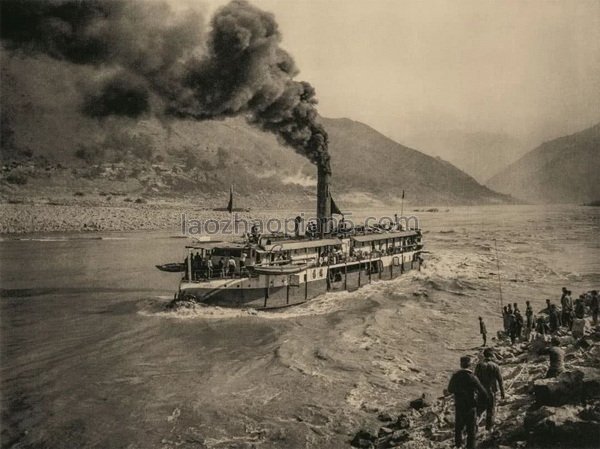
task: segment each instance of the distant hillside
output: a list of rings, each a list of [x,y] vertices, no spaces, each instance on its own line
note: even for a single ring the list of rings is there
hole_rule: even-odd
[[[307,160],[281,145],[275,137],[250,126],[242,118],[200,122],[180,120],[163,123],[151,118],[139,122],[113,118],[97,121],[79,115],[79,98],[52,73],[53,61],[44,63],[45,71],[39,70],[36,60],[14,59],[2,67],[2,154],[5,164],[0,183],[0,192],[5,196],[17,195],[84,194],[105,191],[128,195],[171,196],[221,197],[233,182],[237,193],[252,199],[251,203],[280,207],[289,204],[292,197],[297,202],[314,202],[317,170]],[[471,204],[506,202],[508,197],[497,194],[448,163],[400,145],[364,124],[346,119],[322,119],[330,135],[333,172],[333,190],[342,208],[379,201],[390,203],[399,200],[402,190],[406,191],[406,201],[415,204]],[[27,70],[32,75],[26,79],[14,76],[12,66],[22,64],[17,73]]]
[[[239,118],[216,122],[179,122],[166,129],[153,122],[143,122],[103,138],[89,134],[85,137],[72,136],[72,142],[63,134],[64,143],[59,147],[43,144],[41,136],[33,137],[45,127],[37,127],[28,134],[28,151],[47,161],[58,161],[63,168],[44,177],[43,186],[57,182],[71,190],[94,189],[96,181],[111,185],[111,189],[137,193],[158,194],[224,192],[232,182],[237,192],[245,195],[265,193],[291,194],[312,197],[316,186],[316,170],[308,161],[278,143],[274,137],[249,126]],[[330,148],[334,173],[333,189],[342,207],[374,201],[396,202],[405,189],[407,201],[414,204],[472,204],[505,202],[507,198],[490,190],[448,163],[403,146],[387,138],[364,124],[346,119],[322,119],[330,135]],[[29,182],[36,182],[34,175]]]
[[[594,201],[600,199],[600,185],[597,180],[600,169],[600,123],[583,131],[547,142],[533,150],[489,180],[488,185],[495,190],[509,194],[527,201],[542,203],[575,203],[579,204]]]
[[[523,155],[527,151],[522,142],[515,138],[505,134],[481,132],[471,133],[458,130],[438,130],[409,136],[404,140],[427,154],[441,157],[475,178],[478,182],[483,183]]]
[[[398,198],[403,188],[411,202],[423,204],[467,204],[504,202],[506,198],[479,184],[472,178],[449,163],[398,144],[365,124],[347,119],[324,119],[323,122],[330,135],[336,189],[343,192],[357,188],[383,196]]]

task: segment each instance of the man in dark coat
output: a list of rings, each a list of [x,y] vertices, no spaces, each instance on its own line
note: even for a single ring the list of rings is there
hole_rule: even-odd
[[[514,314],[515,315],[516,327],[516,338],[520,340],[522,336],[522,332],[524,321],[520,311],[517,307]]]
[[[580,295],[580,297],[575,300],[574,310],[576,318],[581,319],[585,318],[585,304],[584,295]]]
[[[550,299],[546,299],[546,303],[547,307],[543,310],[545,313],[550,314],[551,308],[552,310],[552,305]]]
[[[503,383],[503,378],[499,366],[493,362],[493,352],[491,348],[486,348],[484,351],[484,359],[478,363],[475,369],[475,374],[483,386],[486,390],[488,397],[486,412],[486,430],[492,430],[494,423],[496,399],[496,393],[500,391],[502,399],[506,398]]]
[[[567,327],[572,328],[572,320],[573,302],[570,295],[570,291],[563,287],[561,299],[562,318],[561,320],[563,325]]]
[[[511,344],[514,344],[517,336],[517,332],[518,324],[515,316],[511,309],[509,309],[508,321],[509,329],[509,335],[511,340]]]
[[[467,449],[474,449],[477,424],[477,406],[478,402],[487,404],[487,393],[479,380],[475,376],[470,369],[471,365],[471,356],[462,356],[460,360],[461,369],[453,374],[448,385],[448,392],[454,394],[455,406],[455,443],[456,447],[461,447],[463,439],[463,431],[466,427],[467,435]]]

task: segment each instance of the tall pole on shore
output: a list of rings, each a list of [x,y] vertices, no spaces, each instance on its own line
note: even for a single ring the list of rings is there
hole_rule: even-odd
[[[500,311],[502,315],[503,307],[503,298],[501,282],[500,265],[498,253],[497,243],[496,239],[494,239],[495,251],[496,253],[497,271],[499,290],[499,294],[500,304],[501,309]]]

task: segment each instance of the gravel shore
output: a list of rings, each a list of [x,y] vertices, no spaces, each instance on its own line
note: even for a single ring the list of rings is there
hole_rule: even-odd
[[[207,207],[195,207],[188,202],[164,201],[158,201],[150,203],[122,203],[113,205],[40,203],[22,204],[0,204],[0,235],[32,233],[68,232],[95,232],[151,230],[166,230],[181,231],[184,215],[189,230],[192,220],[216,220],[220,222],[232,218],[228,212]],[[236,212],[233,217],[239,220],[249,220],[267,217],[287,217],[286,212],[281,210],[273,211],[252,209],[252,212],[244,211]]]
[[[70,205],[17,205],[10,204],[0,206],[0,233],[8,234],[51,232],[88,231],[120,231],[170,229],[177,227],[180,219],[180,213],[175,209],[158,209],[142,207],[107,207],[91,206],[87,207]]]

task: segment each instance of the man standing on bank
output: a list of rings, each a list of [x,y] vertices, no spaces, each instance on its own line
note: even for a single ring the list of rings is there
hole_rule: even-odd
[[[481,346],[485,347],[487,342],[487,332],[485,324],[481,316],[479,318],[480,329],[480,333],[482,337],[483,341],[483,345]]]
[[[462,356],[460,360],[461,369],[453,374],[448,385],[448,392],[454,394],[455,406],[455,447],[461,447],[463,439],[463,431],[466,426],[467,434],[467,449],[475,449],[475,444],[477,421],[477,403],[487,403],[487,393],[478,379],[474,375],[471,370],[471,356]]]
[[[505,394],[502,375],[499,366],[493,362],[493,350],[487,347],[484,351],[484,359],[478,363],[475,369],[475,374],[487,392],[488,398],[486,413],[486,430],[491,431],[494,425],[496,398],[496,394],[499,390],[501,394],[501,398],[505,400]]]

